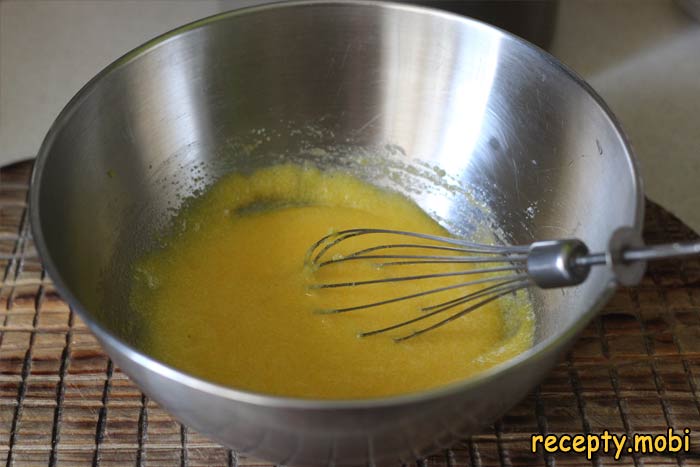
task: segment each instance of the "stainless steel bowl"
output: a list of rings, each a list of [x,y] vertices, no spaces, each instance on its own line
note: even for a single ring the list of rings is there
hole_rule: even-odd
[[[618,226],[640,227],[643,205],[642,191],[632,152],[616,120],[598,96],[582,80],[549,55],[519,39],[481,23],[447,13],[405,5],[352,1],[348,2],[296,2],[237,11],[198,21],[166,34],[125,55],[96,76],[68,104],[49,131],[36,162],[31,194],[31,221],[35,242],[48,271],[61,293],[88,324],[114,361],[151,397],[187,425],[239,451],[282,464],[345,465],[406,461],[446,446],[500,416],[536,385],[610,294],[614,286],[610,272],[597,269],[583,286],[562,292],[533,292],[537,318],[536,343],[529,351],[474,378],[428,392],[375,400],[321,401],[272,397],[214,385],[167,366],[142,353],[141,315],[128,306],[129,265],[134,256],[149,248],[155,233],[162,231],[185,196],[194,194],[231,170],[247,171],[284,160],[306,161],[327,168],[344,168],[372,182],[403,191],[457,233],[470,234],[469,223],[479,216],[500,226],[506,242],[576,236],[599,250]]]

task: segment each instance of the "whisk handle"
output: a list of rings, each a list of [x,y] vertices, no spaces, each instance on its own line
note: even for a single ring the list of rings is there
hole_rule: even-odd
[[[618,283],[625,286],[633,286],[639,284],[645,272],[647,261],[678,258],[696,255],[700,255],[700,242],[662,244],[645,246],[640,234],[635,229],[625,226],[614,233],[609,244],[607,253],[588,256],[603,258],[603,262],[590,263],[591,265],[606,264],[611,267]]]
[[[593,266],[608,265],[612,270],[618,283],[625,286],[637,285],[641,280],[646,269],[646,262],[650,261],[700,255],[700,241],[687,243],[674,243],[646,246],[638,232],[634,228],[625,227],[616,231],[611,238],[606,253],[590,253],[584,243],[575,239],[561,240],[533,243],[528,254],[527,267],[530,278],[541,288],[555,288],[579,285],[584,282]]]
[[[650,261],[664,259],[668,259],[691,256],[700,255],[700,240],[699,242],[681,243],[673,243],[647,246],[637,249],[629,249],[623,253],[624,260],[629,262],[640,261]]]

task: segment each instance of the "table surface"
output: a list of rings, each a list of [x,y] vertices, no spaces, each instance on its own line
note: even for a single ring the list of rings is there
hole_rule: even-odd
[[[230,451],[181,425],[141,393],[107,357],[84,324],[59,297],[38,258],[28,228],[26,197],[31,164],[24,163],[0,169],[0,396],[0,463],[9,466],[47,465],[52,466],[241,466],[266,464]],[[617,462],[608,454],[594,457],[593,465],[700,465],[700,258],[682,262],[654,263],[639,288],[620,289],[596,319],[584,331],[573,348],[537,389],[496,423],[445,451],[417,464],[446,466],[585,465],[590,463],[579,455],[533,453],[528,450],[532,433],[601,433],[607,429],[614,433],[664,433],[670,426],[677,430],[692,429],[691,451],[680,455],[628,455]],[[691,240],[699,237],[669,213],[651,202],[647,203],[646,238],[648,242]]]

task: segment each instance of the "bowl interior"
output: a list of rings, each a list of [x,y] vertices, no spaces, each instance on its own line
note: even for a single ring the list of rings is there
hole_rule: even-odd
[[[61,114],[42,147],[35,178],[34,234],[55,279],[70,293],[89,322],[95,322],[135,348],[140,348],[139,326],[128,303],[129,264],[152,245],[184,200],[206,189],[224,174],[292,161],[351,172],[375,184],[405,193],[455,234],[473,237],[481,224],[496,228],[500,241],[514,243],[578,236],[593,249],[604,249],[611,233],[621,225],[638,226],[641,212],[639,188],[629,149],[613,120],[590,90],[549,56],[522,41],[477,22],[419,8],[358,3],[318,3],[283,7],[264,7],[205,20],[178,30],[123,57],[88,84]],[[612,276],[600,268],[582,286],[561,291],[533,291],[537,321],[536,344],[561,336],[600,300]]]

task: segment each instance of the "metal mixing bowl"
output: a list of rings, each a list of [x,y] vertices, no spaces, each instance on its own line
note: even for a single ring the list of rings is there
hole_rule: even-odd
[[[584,285],[566,291],[532,292],[538,326],[533,349],[472,379],[424,393],[375,400],[321,401],[271,397],[218,386],[175,370],[142,353],[141,315],[128,305],[129,265],[135,256],[151,247],[153,235],[164,230],[183,199],[204,189],[230,170],[246,171],[287,160],[304,161],[326,168],[341,168],[377,184],[402,191],[455,232],[469,236],[474,220],[489,221],[501,227],[503,240],[515,242],[574,236],[584,239],[592,249],[603,249],[614,229],[627,224],[639,229],[644,203],[632,152],[614,117],[590,87],[551,56],[513,36],[473,20],[438,11],[405,5],[353,1],[349,2],[295,2],[232,12],[195,22],[160,37],[120,58],[88,83],[63,110],[46,137],[36,163],[31,192],[31,223],[37,248],[58,289],[90,327],[114,361],[152,398],[187,425],[241,452],[282,464],[343,465],[407,461],[447,446],[503,414],[537,384],[613,291],[612,275],[604,269],[595,270]]]

